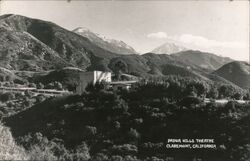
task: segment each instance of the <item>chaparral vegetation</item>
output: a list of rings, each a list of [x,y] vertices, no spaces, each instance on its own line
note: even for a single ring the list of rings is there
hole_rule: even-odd
[[[73,95],[46,99],[22,111],[10,116],[3,117],[6,126],[10,126],[16,143],[17,159],[20,155],[24,158],[35,160],[59,160],[114,161],[169,161],[198,160],[205,161],[209,160],[232,161],[245,161],[250,159],[249,151],[250,147],[249,137],[250,105],[246,103],[240,104],[234,101],[235,97],[248,98],[248,92],[233,87],[220,84],[211,84],[201,81],[183,77],[173,76],[154,79],[143,80],[135,85],[131,90],[114,90],[106,88],[102,83],[94,85],[90,84],[82,95]],[[213,138],[216,145],[216,149],[172,149],[166,148],[167,139],[178,139]],[[229,102],[225,104],[219,104],[212,100],[219,98],[228,98]],[[211,98],[210,102],[205,103],[203,98]],[[7,135],[13,140],[12,135]]]

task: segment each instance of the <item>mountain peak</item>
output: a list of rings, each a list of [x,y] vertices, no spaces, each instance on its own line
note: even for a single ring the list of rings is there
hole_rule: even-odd
[[[152,53],[161,54],[170,54],[179,52],[183,51],[188,50],[188,49],[180,45],[175,44],[177,43],[171,42],[167,42],[163,44],[153,50],[152,49]]]
[[[84,27],[79,27],[75,29],[72,31],[76,33],[87,32],[85,31],[90,32],[90,31],[88,28]]]
[[[124,42],[119,40],[111,39],[108,38],[99,34],[95,33],[91,31],[87,28],[83,27],[79,27],[75,29],[74,28],[73,32],[77,33],[77,34],[87,38],[92,42],[96,44],[98,46],[102,48],[111,52],[124,55],[131,54],[138,54],[132,47],[128,45]]]

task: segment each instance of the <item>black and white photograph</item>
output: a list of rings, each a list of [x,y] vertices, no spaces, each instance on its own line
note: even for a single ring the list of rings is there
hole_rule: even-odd
[[[51,161],[250,161],[250,16],[250,0],[92,0],[0,0],[0,160]]]

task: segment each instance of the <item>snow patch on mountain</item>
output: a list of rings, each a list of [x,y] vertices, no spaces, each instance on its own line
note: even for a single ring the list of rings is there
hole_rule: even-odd
[[[89,39],[89,40],[93,42],[98,46],[105,49],[118,54],[125,54],[123,55],[132,54],[138,54],[132,47],[128,45],[124,42],[119,40],[111,39],[108,38],[104,36],[97,33],[95,33],[84,27],[79,27],[72,31],[74,32]]]
[[[183,51],[188,50],[187,48],[172,42],[167,42],[158,47],[153,50],[152,49],[152,53],[161,54],[171,54]]]

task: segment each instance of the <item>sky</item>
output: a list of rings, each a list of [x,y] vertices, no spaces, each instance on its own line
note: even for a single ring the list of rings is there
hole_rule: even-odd
[[[170,0],[152,1],[154,0],[126,1],[118,1],[114,0],[106,1],[95,1],[73,0],[69,1],[63,0],[29,1],[17,0],[2,0],[0,8],[0,14],[12,13],[53,22],[69,30],[72,30],[78,27],[84,27],[96,33],[98,33],[106,37],[121,40],[133,47],[137,51],[141,53],[150,52],[155,48],[166,42],[173,42],[187,48],[209,52],[222,56],[229,57],[238,60],[249,60],[249,4],[248,0],[235,1],[228,1],[224,0],[216,1],[203,0],[203,1],[182,0],[176,1]]]

